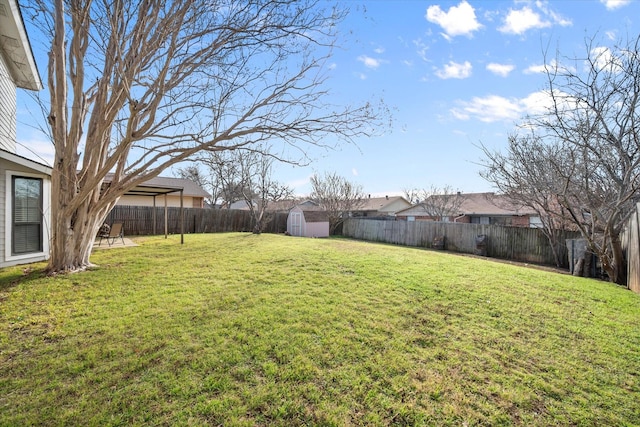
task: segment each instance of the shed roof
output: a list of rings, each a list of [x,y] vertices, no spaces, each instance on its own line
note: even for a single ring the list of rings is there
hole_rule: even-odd
[[[320,210],[303,210],[303,214],[306,222],[310,223],[329,222],[328,212]]]

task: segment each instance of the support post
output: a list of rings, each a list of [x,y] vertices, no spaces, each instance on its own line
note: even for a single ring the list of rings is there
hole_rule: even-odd
[[[180,191],[180,214],[181,240],[181,244],[184,244],[184,213],[183,194],[184,190],[182,188]]]
[[[164,223],[165,239],[169,238],[168,237],[168,214],[167,199],[167,195],[165,192],[164,197]]]
[[[156,223],[157,219],[156,206],[156,195],[154,195],[153,198],[153,209],[152,213],[153,229],[153,235],[156,235],[157,231]]]

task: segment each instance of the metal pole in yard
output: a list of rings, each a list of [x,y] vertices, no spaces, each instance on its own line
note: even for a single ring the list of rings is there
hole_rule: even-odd
[[[181,244],[184,244],[184,216],[183,195],[183,189],[181,189],[180,192],[180,212],[181,232]]]
[[[164,197],[164,208],[165,222],[164,226],[165,230],[165,239],[167,239],[168,235],[168,214],[167,199],[167,195],[165,192]]]

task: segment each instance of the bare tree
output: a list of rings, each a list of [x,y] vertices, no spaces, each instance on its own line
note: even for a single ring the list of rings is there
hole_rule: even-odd
[[[441,188],[432,185],[429,189],[423,189],[418,193],[421,200],[420,205],[428,216],[432,217],[435,221],[443,221],[460,214],[460,207],[464,200],[464,196],[458,191],[447,185]]]
[[[562,170],[566,168],[565,154],[559,145],[547,145],[534,135],[519,137],[514,135],[509,138],[507,152],[503,153],[481,146],[485,156],[482,165],[486,168],[479,174],[485,179],[494,185],[501,194],[505,196],[510,203],[528,207],[536,212],[541,222],[540,228],[548,240],[557,266],[562,266],[564,246],[564,232],[569,228],[571,223],[568,213],[559,200],[558,195],[562,193],[565,183]]]
[[[628,217],[634,208],[640,187],[640,109],[640,37],[626,43],[609,47],[597,46],[593,39],[586,42],[586,54],[584,58],[556,58],[547,69],[546,75],[551,106],[543,113],[530,117],[524,124],[534,133],[536,142],[548,148],[533,157],[538,161],[548,161],[554,166],[552,191],[559,204],[565,209],[572,223],[587,241],[591,251],[599,257],[603,269],[614,283],[626,285],[626,266],[620,236]]]
[[[179,174],[201,184],[212,196],[214,206],[231,208],[232,204],[236,202],[244,199],[245,190],[242,187],[242,177],[241,168],[237,161],[237,156],[227,154],[234,150],[223,150],[221,151],[206,152],[198,156],[194,166],[190,166],[178,170]],[[201,172],[200,165],[204,166],[204,172]]]
[[[254,221],[254,225],[253,234],[260,234],[272,219],[272,213],[268,212],[269,203],[271,203],[293,198],[293,190],[288,186],[273,179],[272,174],[272,169],[274,158],[268,155],[268,149],[261,149],[257,151],[239,150],[227,152],[234,159],[233,162],[238,165],[241,176],[241,184],[243,199],[247,204]]]
[[[420,203],[420,199],[422,190],[421,190],[417,188],[413,188],[405,187],[407,188],[403,188],[403,197],[412,204]]]
[[[336,43],[337,24],[346,16],[346,11],[329,7],[321,0],[248,0],[244,1],[218,0],[164,1],[107,0],[33,0],[24,10],[50,41],[47,85],[50,105],[48,120],[55,149],[52,177],[52,250],[48,268],[50,272],[79,270],[88,267],[94,236],[119,197],[136,186],[204,150],[214,151],[253,146],[270,140],[283,144],[281,152],[298,150],[304,156],[306,144],[325,146],[325,141],[347,140],[377,133],[386,113],[367,104],[354,107],[329,105],[324,66]],[[114,173],[110,185],[102,186],[108,172]]]
[[[214,181],[212,176],[202,172],[197,164],[193,164],[177,169],[176,174],[179,178],[186,179],[192,181],[209,193],[212,196],[206,200],[208,205],[215,206],[220,196],[220,191],[216,181]]]
[[[316,175],[312,176],[310,181],[312,186],[311,198],[319,204],[321,208],[327,212],[329,218],[330,230],[330,234],[334,234],[336,229],[350,213],[364,205],[364,194],[360,185],[350,182],[345,178],[340,176],[335,173],[326,173],[322,176]]]

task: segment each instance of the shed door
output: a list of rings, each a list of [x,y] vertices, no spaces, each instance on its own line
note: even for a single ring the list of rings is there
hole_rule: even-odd
[[[296,236],[302,236],[301,229],[302,217],[302,213],[300,212],[291,212],[291,235]]]

